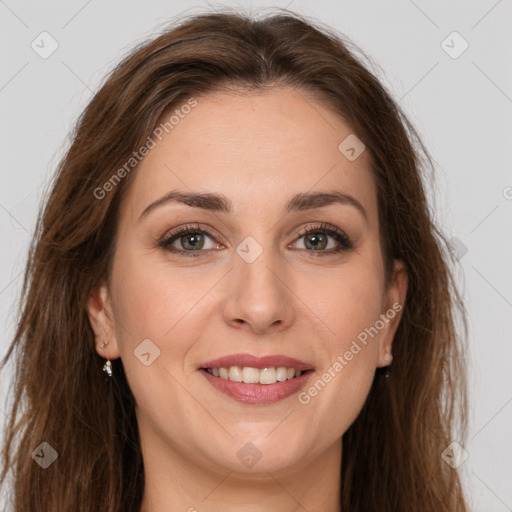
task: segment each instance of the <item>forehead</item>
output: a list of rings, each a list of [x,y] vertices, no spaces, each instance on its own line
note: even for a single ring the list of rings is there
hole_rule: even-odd
[[[174,113],[172,128],[159,139],[153,137],[156,143],[140,163],[123,203],[130,216],[140,215],[145,206],[170,190],[221,193],[231,199],[235,215],[250,208],[254,211],[284,204],[294,194],[307,192],[336,190],[356,196],[370,213],[376,208],[374,185],[366,150],[354,162],[346,158],[339,150],[340,143],[353,134],[350,126],[334,111],[305,92],[286,87],[275,87],[264,91],[252,92],[218,92],[195,97],[196,105],[192,108],[181,111],[178,105],[162,116],[161,122],[166,123]]]

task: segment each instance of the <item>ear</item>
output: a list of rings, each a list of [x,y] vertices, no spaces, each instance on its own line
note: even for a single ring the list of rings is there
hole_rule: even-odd
[[[94,287],[89,296],[87,304],[87,309],[89,320],[95,336],[95,349],[100,356],[112,360],[118,358],[120,354],[116,337],[115,321],[108,289],[106,284],[101,284]]]
[[[401,318],[403,309],[405,304],[408,282],[408,277],[406,267],[403,260],[394,260],[394,267],[391,281],[385,291],[382,310],[380,319],[384,324],[379,337],[379,350],[378,367],[389,366],[392,361],[392,343]]]

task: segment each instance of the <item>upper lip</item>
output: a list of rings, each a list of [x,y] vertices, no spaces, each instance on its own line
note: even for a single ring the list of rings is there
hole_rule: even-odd
[[[313,366],[295,358],[283,355],[275,355],[257,356],[249,354],[233,354],[213,360],[205,362],[199,365],[199,369],[210,368],[215,368],[235,366],[244,367],[251,367],[261,369],[271,367],[282,367],[293,368],[300,371],[313,370]]]

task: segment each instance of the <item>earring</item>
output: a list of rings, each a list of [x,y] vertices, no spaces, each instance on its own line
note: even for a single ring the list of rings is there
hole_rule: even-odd
[[[388,367],[386,369],[385,378],[388,379],[390,375],[389,368],[389,366],[393,359],[391,352],[386,352],[384,355],[384,360],[388,363]]]
[[[110,359],[108,359],[103,366],[102,370],[109,376],[107,377],[112,377],[112,365]],[[100,348],[102,348],[102,349],[106,347],[108,343],[108,341],[104,343],[103,343]]]
[[[107,373],[108,375],[108,377],[112,377],[112,368],[111,361],[109,360],[107,360],[103,367],[103,371]]]

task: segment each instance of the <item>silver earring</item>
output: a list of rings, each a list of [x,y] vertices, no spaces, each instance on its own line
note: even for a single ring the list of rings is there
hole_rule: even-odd
[[[112,365],[110,360],[107,360],[103,367],[103,371],[107,373],[108,375],[108,377],[112,377]]]
[[[103,366],[102,370],[109,376],[107,377],[112,377],[112,365],[110,359],[108,359]],[[106,347],[108,343],[108,341],[104,343],[101,346],[102,349]]]

